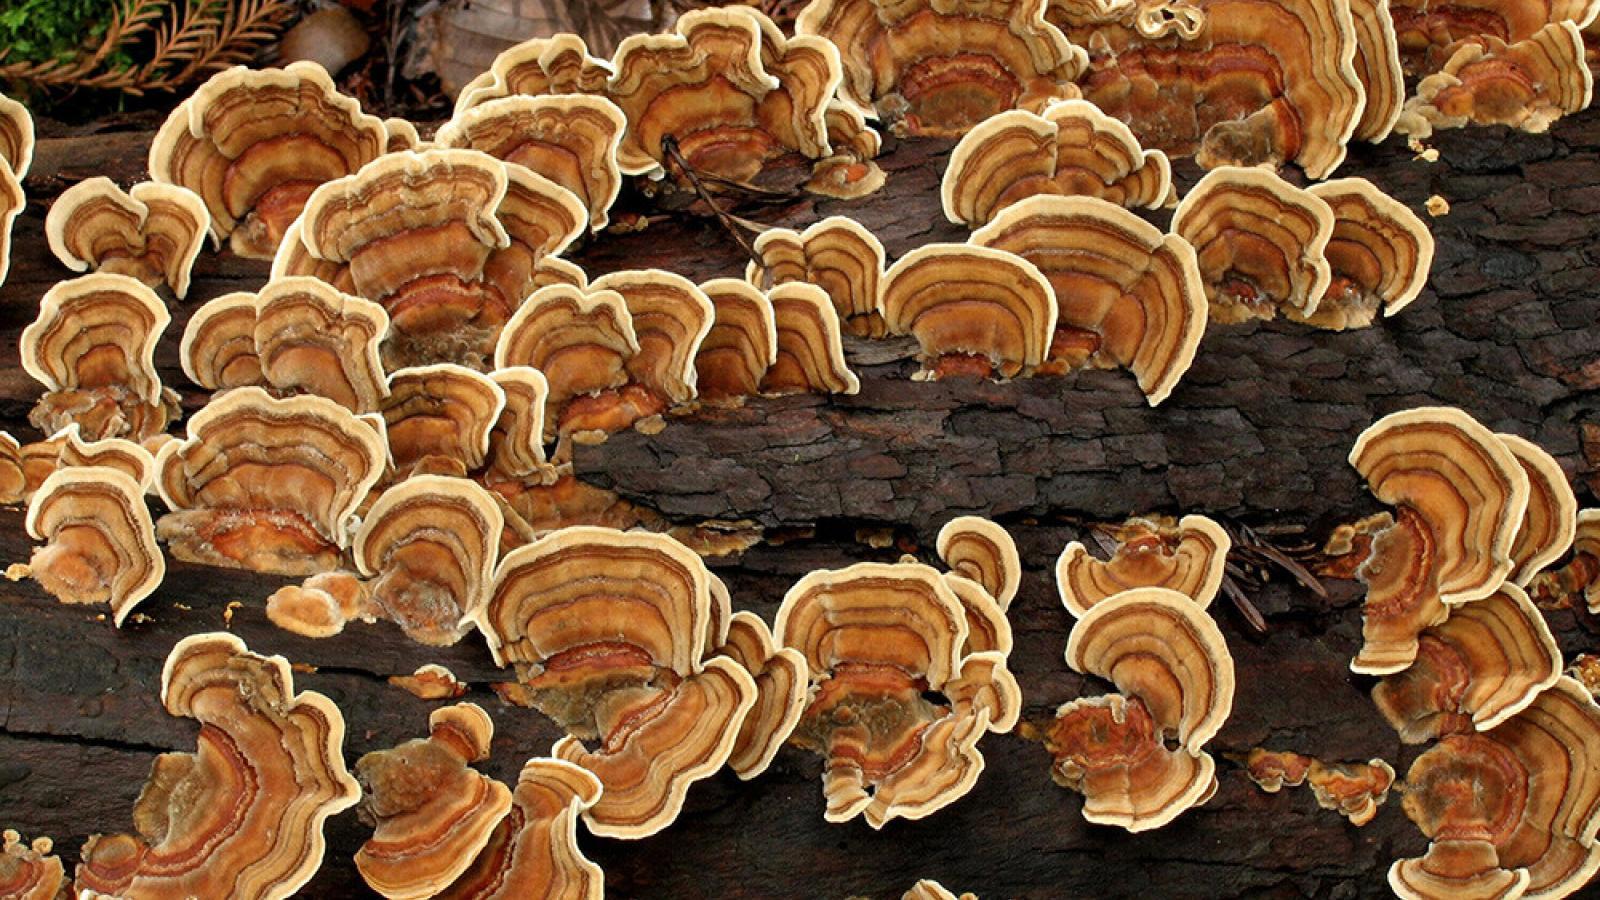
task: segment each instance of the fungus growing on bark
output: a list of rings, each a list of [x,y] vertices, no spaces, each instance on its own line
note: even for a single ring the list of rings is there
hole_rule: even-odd
[[[262,383],[280,394],[306,393],[325,397],[359,414],[378,410],[388,395],[379,347],[388,329],[389,318],[380,305],[350,296],[317,279],[306,277],[290,277],[268,282],[255,298],[254,355]],[[242,323],[243,314],[229,315],[226,306],[203,333],[212,340],[228,333],[230,319]],[[197,356],[209,347],[189,347]],[[231,380],[225,367],[221,381]],[[226,354],[230,347],[215,348]]]
[[[1440,3],[1435,0],[1388,0],[1401,58],[1408,75],[1424,75],[1438,71],[1463,44],[1482,37],[1492,37],[1509,42],[1525,41],[1550,24],[1569,21],[1582,28],[1594,21],[1600,8],[1596,0],[1460,0],[1450,3]]]
[[[386,490],[367,512],[353,542],[353,556],[363,575],[373,579],[367,586],[375,611],[395,622],[414,640],[433,645],[453,645],[473,627],[463,617],[486,602],[504,522],[499,508],[485,488],[463,478],[418,474]]]
[[[1003,527],[983,517],[967,515],[953,518],[942,527],[936,539],[936,551],[941,560],[954,572],[982,586],[997,603],[1002,612],[1009,607],[1020,585],[1022,566],[1015,542]]]
[[[483,466],[489,452],[492,432],[506,404],[505,392],[490,377],[462,366],[445,363],[397,370],[389,376],[388,394],[382,408],[390,455],[397,474],[414,472],[462,476]]]
[[[300,585],[284,586],[268,597],[265,610],[268,620],[278,627],[304,637],[319,639],[332,637],[342,632],[347,622],[356,620],[370,622],[376,621],[366,584],[349,571],[320,572],[308,578]]]
[[[761,380],[777,357],[777,335],[772,308],[765,295],[746,280],[718,277],[699,286],[714,308],[713,322],[695,355],[696,389],[701,400],[716,403],[738,402],[740,398],[759,394]]]
[[[577,843],[577,818],[597,803],[603,790],[600,781],[585,769],[560,759],[532,758],[524,766],[512,794],[512,806],[470,868],[439,896],[448,900],[519,900],[538,897],[602,900],[605,882],[600,868],[582,855]]]
[[[753,676],[756,687],[756,700],[740,727],[728,764],[742,781],[752,779],[766,770],[782,745],[793,732],[807,703],[809,672],[805,659],[799,651],[788,647],[778,647],[767,624],[751,612],[739,611],[731,615],[727,637],[714,652],[734,660]]]
[[[819,286],[827,293],[840,321],[850,333],[860,336],[881,336],[883,328],[877,309],[880,279],[885,268],[885,253],[881,243],[873,234],[854,220],[844,216],[831,216],[811,225],[802,232],[779,228],[768,229],[755,238],[754,250],[761,260],[759,267],[753,260],[746,268],[746,280],[764,290],[790,282],[804,282]]]
[[[1126,210],[1096,198],[1037,196],[1013,204],[972,235],[971,242],[1012,252],[1034,264],[1052,285],[1057,302],[1057,325],[1045,371],[1059,371],[1083,365],[1125,367],[1133,373],[1153,406],[1166,398],[1190,366],[1209,317],[1206,293],[1194,249],[1181,236],[1165,234]]]
[[[0,284],[4,281],[10,265],[10,237],[13,222],[26,205],[26,199],[22,187],[22,180],[30,166],[34,147],[34,130],[31,116],[22,104],[0,94]]]
[[[177,413],[177,395],[163,388],[154,364],[154,350],[171,317],[154,291],[131,277],[100,272],[56,284],[41,298],[37,318],[22,333],[20,354],[23,369],[48,390],[29,415],[29,421],[44,434],[53,434],[70,423],[78,423],[86,440],[125,436],[137,441],[163,431]]]
[[[969,131],[953,150],[941,184],[943,210],[948,220],[974,229],[990,222],[1004,207],[1038,194],[1097,197],[1127,208],[1161,207],[1173,196],[1170,162],[1160,150],[1144,150],[1128,127],[1085,100],[1067,100],[1051,104],[1040,115],[1019,109],[998,114]]]
[[[550,390],[548,381],[539,369],[521,365],[495,369],[490,374],[491,380],[499,386],[505,398],[504,408],[489,437],[489,482],[503,480],[520,481],[532,478],[543,480],[548,468],[544,444],[546,407]]]
[[[973,374],[1008,378],[1028,374],[1043,362],[1056,329],[1056,299],[1049,283],[1033,264],[1007,252],[973,244],[926,244],[904,255],[886,271],[880,289],[879,310],[889,334],[912,334],[918,341],[923,368],[917,377],[933,380],[949,375]]]
[[[1441,70],[1422,79],[1413,98],[1408,100],[1395,129],[1414,138],[1427,138],[1436,130],[1458,128],[1470,124],[1503,124],[1531,133],[1542,133],[1563,116],[1585,110],[1592,100],[1593,84],[1579,27],[1570,21],[1551,23],[1527,38],[1511,43],[1489,34],[1462,41]]]
[[[446,667],[435,664],[426,664],[417,668],[411,675],[399,676],[390,676],[387,680],[389,684],[401,688],[419,699],[431,700],[454,699],[463,696],[467,691],[469,686],[460,680]]]
[[[766,296],[772,307],[777,341],[776,360],[761,380],[761,391],[767,394],[783,394],[808,392],[854,394],[859,391],[859,379],[850,369],[844,357],[839,318],[826,292],[816,285],[800,282],[787,282],[773,287]]]
[[[695,357],[714,320],[715,312],[710,299],[698,286],[679,275],[658,269],[617,271],[591,282],[589,291],[614,291],[621,296],[629,314],[638,349],[625,366],[632,383],[644,389],[665,407],[686,402],[696,397]]]
[[[1266,792],[1275,793],[1285,785],[1296,787],[1309,782],[1320,808],[1337,811],[1358,827],[1368,824],[1386,799],[1395,779],[1394,769],[1383,759],[1373,759],[1365,763],[1325,763],[1318,759],[1287,751],[1268,751],[1258,747],[1251,750],[1246,761],[1246,775]]]
[[[586,291],[563,283],[539,289],[523,303],[501,333],[494,355],[495,367],[530,366],[543,372],[549,386],[544,419],[545,437],[591,429],[615,432],[644,416],[661,412],[660,402],[638,387],[629,388],[628,364],[640,350],[625,301],[619,293],[609,290]]]
[[[1362,527],[1370,536],[1370,550],[1354,574],[1369,587],[1364,609],[1363,646],[1350,666],[1363,674],[1388,674],[1404,670],[1416,658],[1418,633],[1445,620],[1452,607],[1487,597],[1496,591],[1514,568],[1511,551],[1529,499],[1528,477],[1505,443],[1461,410],[1443,407],[1424,407],[1390,414],[1363,431],[1348,457],[1379,501],[1398,508],[1394,515],[1383,514]]]
[[[1329,203],[1263,169],[1226,166],[1213,169],[1183,198],[1172,219],[1172,231],[1186,239],[1195,249],[1210,305],[1211,320],[1231,324],[1254,318],[1272,319],[1280,310],[1310,320],[1328,290],[1332,277],[1326,251],[1337,222]]]
[[[387,899],[434,898],[470,868],[512,806],[511,792],[505,785],[471,769],[469,764],[487,759],[494,728],[488,714],[474,703],[462,703],[434,710],[429,717],[429,738],[410,740],[394,748],[366,753],[356,763],[355,772],[364,792],[359,810],[363,821],[375,827],[373,834],[355,854],[356,866],[366,884]]]
[[[1004,0],[990,4],[960,6],[927,0],[888,3],[877,0],[818,0],[804,7],[794,24],[797,34],[823,36],[838,45],[844,68],[838,92],[843,100],[889,119],[897,131],[914,135],[957,137],[985,119],[1011,108],[1039,109],[1052,100],[1078,96],[1073,82],[1085,71],[1086,54],[1045,19],[1047,0]]]
[[[1184,594],[1202,609],[1208,607],[1220,589],[1232,540],[1218,524],[1203,515],[1189,515],[1176,522],[1161,518],[1131,518],[1112,534],[1119,546],[1109,560],[1097,560],[1080,541],[1069,543],[1056,562],[1056,584],[1062,602],[1073,615],[1080,618],[1100,601],[1132,588],[1163,587]]]
[[[824,113],[831,155],[814,163],[811,177],[805,184],[806,189],[814,193],[839,199],[857,199],[874,193],[886,183],[886,174],[874,160],[881,152],[881,138],[868,124],[861,109],[836,97],[828,101]]]
[[[353,514],[382,473],[387,455],[380,432],[333,401],[311,395],[277,400],[258,388],[243,386],[217,398],[189,419],[186,439],[165,444],[157,456],[157,489],[171,512],[160,519],[157,530],[177,559],[291,575],[307,575],[337,568],[342,549],[349,545]]]
[[[1365,101],[1351,138],[1377,143],[1385,139],[1392,131],[1407,96],[1390,0],[1349,0],[1356,46],[1353,62],[1354,71],[1364,91]]]
[[[148,168],[152,181],[185,187],[201,197],[210,215],[210,233],[217,242],[227,239],[234,254],[269,259],[317,185],[351,174],[384,153],[388,137],[381,120],[362,111],[357,100],[339,93],[325,70],[313,62],[296,62],[285,68],[255,70],[239,65],[216,74],[173,110],[152,142]]]
[[[513,45],[496,56],[488,70],[472,80],[458,95],[455,107],[456,115],[492,99],[514,95],[581,94],[603,94],[612,73],[611,62],[590,55],[583,38],[573,33],[561,33],[548,38],[536,38]]]
[[[141,485],[122,471],[102,466],[63,468],[51,474],[31,497],[25,522],[28,535],[47,544],[34,550],[28,564],[28,574],[58,600],[68,603],[109,603],[114,624],[120,627],[134,607],[158,587],[167,571]]]
[[[12,504],[26,499],[31,492],[21,446],[8,432],[0,431],[0,504]]]
[[[1528,477],[1530,488],[1528,505],[1510,553],[1514,567],[1507,579],[1524,588],[1548,565],[1563,555],[1575,542],[1578,519],[1578,505],[1576,497],[1561,466],[1551,455],[1536,444],[1516,435],[1502,433],[1497,435],[1515,457]]]
[[[209,390],[220,391],[242,386],[265,384],[255,346],[255,335],[257,295],[246,292],[232,292],[214,298],[201,305],[189,318],[180,342],[179,359],[186,376],[194,383]]]
[[[106,467],[119,471],[133,480],[141,492],[148,492],[154,484],[155,463],[153,454],[142,445],[121,438],[109,438],[96,441],[84,441],[76,424],[68,426],[52,438],[52,443],[59,442],[58,465],[63,468],[74,467]]]
[[[0,896],[12,900],[56,900],[63,895],[66,885],[63,866],[58,857],[52,855],[53,843],[49,838],[39,837],[26,844],[15,830],[6,829],[0,837]]]
[[[617,151],[628,123],[622,111],[606,97],[565,93],[558,96],[512,96],[488,100],[463,111],[440,128],[433,141],[437,147],[473,149],[528,168],[574,193],[589,212],[589,229],[598,232],[608,224],[608,211],[620,191],[622,175],[617,163]]]
[[[94,176],[70,187],[52,203],[46,217],[45,234],[52,253],[73,272],[98,271],[128,275],[153,288],[166,283],[180,299],[187,294],[192,266],[200,251],[210,225],[210,216],[200,196],[184,187],[154,182],[140,182],[125,192],[105,176]]]
[[[290,897],[314,876],[324,856],[323,824],[328,817],[357,803],[362,792],[342,760],[345,724],[340,711],[326,696],[312,692],[294,693],[290,665],[283,657],[252,654],[238,638],[225,633],[191,635],[177,642],[162,672],[162,702],[168,713],[200,722],[197,752],[160,754],[132,812],[137,835],[95,836],[85,846],[75,888],[117,896]]]
[[[1289,315],[1313,325],[1334,330],[1368,327],[1381,311],[1385,317],[1398,313],[1420,294],[1426,283],[1434,253],[1434,239],[1426,224],[1416,214],[1363,178],[1346,178],[1312,185],[1305,190],[1329,204],[1334,216],[1334,227],[1325,251],[1331,275],[1330,284],[1311,315],[1302,317],[1291,308]]]
[[[921,879],[903,895],[901,900],[977,900],[976,895],[969,892],[963,892],[959,897],[936,881],[929,879]]]

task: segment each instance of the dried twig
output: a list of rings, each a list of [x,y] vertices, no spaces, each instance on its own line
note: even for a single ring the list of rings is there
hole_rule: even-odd
[[[732,217],[722,208],[705,188],[698,173],[685,160],[673,136],[667,135],[662,138],[662,148],[669,161],[681,172],[699,197],[711,210],[721,225],[735,240],[753,263],[759,267],[763,264],[760,255]]]

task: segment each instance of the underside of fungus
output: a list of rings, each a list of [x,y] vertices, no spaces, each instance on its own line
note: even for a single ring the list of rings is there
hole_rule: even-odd
[[[1130,519],[1111,534],[1118,546],[1110,559],[1102,561],[1091,556],[1082,542],[1069,543],[1056,562],[1057,589],[1064,605],[1074,616],[1081,617],[1096,604],[1127,589],[1142,587],[1162,587],[1184,594],[1203,609],[1209,606],[1221,587],[1231,538],[1216,522],[1202,515],[1189,515],[1176,522],[1159,517]]]
[[[323,821],[357,802],[362,792],[341,757],[346,723],[331,700],[314,692],[294,693],[289,663],[280,656],[264,657],[250,652],[238,638],[222,632],[184,637],[174,648],[162,673],[162,702],[170,715],[196,719],[200,726],[196,753],[161,753],[132,811],[138,835],[95,836],[85,845],[75,889],[117,896],[239,896],[285,898],[294,894],[319,869],[324,853]]]
[[[51,251],[62,263],[75,272],[98,271],[128,275],[153,288],[166,283],[180,300],[187,294],[191,268],[202,247],[210,225],[210,215],[200,197],[185,187],[155,182],[140,182],[125,192],[105,176],[95,176],[70,187],[50,205],[44,228]]]
[[[1593,78],[1585,58],[1584,41],[1577,25],[1568,20],[1549,24],[1524,40],[1509,43],[1492,35],[1477,36],[1460,43],[1441,70],[1422,79],[1417,88],[1417,95],[1408,101],[1395,129],[1414,138],[1426,138],[1439,129],[1459,128],[1469,123],[1483,125],[1502,124],[1533,133],[1542,133],[1564,115],[1586,110],[1593,97]]]
[[[753,245],[761,264],[753,262],[746,269],[746,280],[763,290],[789,282],[806,282],[820,287],[827,293],[844,328],[857,336],[881,336],[883,329],[877,309],[880,279],[886,266],[885,252],[878,238],[854,220],[844,216],[831,216],[811,225],[802,232],[779,228],[768,229],[758,236]]]
[[[69,603],[109,603],[114,624],[120,627],[134,607],[159,586],[165,574],[165,560],[157,544],[154,525],[144,501],[144,486],[119,469],[93,465],[64,467],[49,476],[31,498],[26,521],[28,534],[47,543],[33,552],[28,565],[29,575],[59,600]]]

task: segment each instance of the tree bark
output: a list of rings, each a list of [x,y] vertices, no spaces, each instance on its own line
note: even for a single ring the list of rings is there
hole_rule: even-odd
[[[1126,372],[1092,372],[1012,382],[910,382],[911,359],[895,344],[850,343],[863,390],[855,397],[794,397],[672,416],[660,434],[624,433],[574,452],[578,476],[685,525],[712,518],[753,520],[774,540],[710,563],[729,582],[736,605],[770,618],[785,591],[804,571],[915,552],[928,559],[936,529],[958,513],[989,514],[1012,530],[1027,570],[1011,615],[1027,720],[1046,721],[1061,702],[1105,690],[1068,670],[1061,658],[1070,621],[1055,596],[1050,566],[1066,542],[1087,537],[1086,524],[1145,512],[1202,513],[1259,526],[1305,526],[1307,541],[1377,508],[1344,459],[1358,432],[1387,411],[1428,403],[1459,405],[1493,428],[1529,436],[1555,455],[1593,506],[1600,444],[1600,271],[1591,216],[1600,211],[1600,111],[1534,136],[1487,128],[1441,134],[1438,163],[1419,161],[1399,140],[1353,147],[1341,174],[1366,176],[1416,210],[1434,193],[1450,202],[1450,214],[1430,220],[1439,245],[1430,287],[1405,313],[1368,329],[1335,335],[1283,322],[1211,329],[1190,371],[1166,404],[1150,409]],[[1385,758],[1402,774],[1418,749],[1403,747],[1366,696],[1374,680],[1348,672],[1360,634],[1360,586],[1333,582],[1325,600],[1278,574],[1244,587],[1269,624],[1258,636],[1221,599],[1214,607],[1238,666],[1236,710],[1210,749],[1218,758],[1219,794],[1164,829],[1137,835],[1084,823],[1080,797],[1050,784],[1048,755],[1013,733],[983,740],[987,769],[970,795],[922,822],[894,822],[882,831],[823,822],[818,759],[786,748],[768,773],[747,784],[724,772],[694,788],[678,824],[638,843],[581,838],[615,897],[895,897],[923,876],[987,897],[1387,897],[1386,867],[1426,843],[1392,796],[1369,825],[1357,829],[1297,788],[1269,796],[1250,783],[1233,757],[1259,745],[1343,762]],[[258,652],[281,653],[301,666],[296,687],[326,692],[346,713],[348,758],[425,733],[429,704],[385,682],[431,661],[450,667],[497,722],[490,773],[507,780],[559,735],[538,713],[503,703],[489,685],[509,678],[473,638],[447,650],[412,644],[390,625],[353,625],[333,640],[303,640],[267,623],[262,602],[284,580],[174,563],[164,585],[120,631],[95,608],[59,605],[28,581],[0,587],[0,826],[52,837],[70,865],[88,834],[129,829],[131,806],[157,752],[194,749],[194,723],[166,716],[157,698],[160,666],[182,635],[229,627]],[[0,423],[27,441],[26,414],[40,391],[17,366],[17,339],[49,285],[69,274],[44,248],[42,200],[89,173],[138,180],[149,134],[43,141],[27,183],[31,205],[14,226],[11,275],[0,292]],[[937,189],[949,143],[903,142],[884,155],[888,187],[860,202],[810,201],[739,211],[751,219],[794,227],[833,213],[851,214],[880,235],[892,258],[924,242],[966,238],[939,213]],[[595,276],[624,267],[662,266],[697,280],[742,272],[741,250],[710,218],[658,217],[642,234],[604,235],[569,255]],[[208,252],[157,356],[168,385],[184,387],[175,352],[183,321],[203,299],[261,285],[266,266]],[[366,896],[350,858],[367,833],[350,812],[330,821],[327,862],[304,896]],[[1565,609],[1549,614],[1566,653],[1596,649],[1595,622]],[[0,511],[0,562],[27,559],[20,511]],[[894,547],[867,546],[889,531]]]

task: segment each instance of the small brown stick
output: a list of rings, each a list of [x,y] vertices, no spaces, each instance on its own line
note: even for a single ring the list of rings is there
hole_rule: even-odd
[[[760,255],[741,231],[731,216],[720,207],[705,188],[695,170],[689,166],[678,147],[676,139],[671,135],[667,135],[662,138],[661,145],[666,156],[684,175],[697,195],[711,210],[721,225],[735,240],[755,265],[759,267],[764,265]]]

